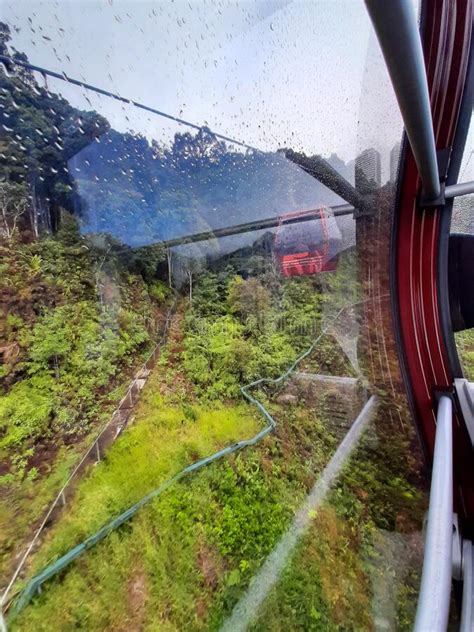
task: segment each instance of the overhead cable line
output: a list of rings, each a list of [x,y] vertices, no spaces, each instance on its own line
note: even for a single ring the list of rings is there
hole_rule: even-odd
[[[97,93],[138,108],[199,131],[207,129],[215,137],[256,152],[262,151],[248,144],[194,123],[159,110],[98,87],[68,76],[65,72],[59,73],[31,63],[0,54],[0,62],[8,69],[8,64],[13,64],[41,74],[45,77],[49,76]],[[341,196],[344,200],[349,201],[357,207],[360,203],[360,197],[354,188],[323,159],[318,156],[307,159],[303,154],[299,154],[287,149],[284,153],[285,157],[317,179],[326,186]],[[303,158],[312,164],[312,171],[300,163]],[[316,160],[317,168],[313,168]]]
[[[109,91],[68,76],[65,72],[59,73],[31,63],[13,58],[5,55],[0,55],[0,62],[7,68],[11,63],[41,74],[45,77],[49,76],[83,88],[114,99],[141,109],[199,131],[206,129],[206,126],[202,126],[151,107]],[[209,130],[215,137],[239,146],[255,151],[259,151],[258,149],[246,143],[242,142],[220,133]]]

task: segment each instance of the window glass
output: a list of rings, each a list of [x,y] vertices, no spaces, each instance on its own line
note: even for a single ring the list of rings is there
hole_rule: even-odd
[[[464,373],[467,379],[474,382],[474,307],[472,301],[471,283],[473,278],[469,271],[473,269],[474,235],[474,195],[466,195],[454,198],[452,215],[450,245],[450,271],[457,278],[450,281],[450,300],[456,345]],[[458,182],[474,181],[474,126],[472,116],[466,140]]]
[[[260,630],[412,629],[421,564],[424,494],[420,480],[420,461],[400,374],[390,306],[390,234],[403,123],[363,2],[109,2],[4,2],[0,36],[0,189],[1,307],[0,342],[2,390],[0,397],[0,565],[6,614],[13,630],[65,629]]]

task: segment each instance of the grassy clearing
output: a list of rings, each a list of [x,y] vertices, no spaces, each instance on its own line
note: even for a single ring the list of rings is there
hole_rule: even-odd
[[[281,422],[274,436],[268,437],[260,446],[213,465],[181,483],[147,506],[129,523],[77,561],[62,577],[51,581],[11,628],[21,630],[114,630],[137,629],[150,631],[218,630],[289,523],[293,514],[326,463],[339,439],[329,432],[331,424],[315,416],[322,403],[316,401],[314,409],[271,407]],[[418,486],[415,458],[409,455],[410,441],[383,425],[383,417],[365,437],[324,506],[315,515],[310,531],[302,540],[280,583],[269,597],[253,630],[371,630],[373,621],[374,582],[388,581],[394,587],[397,628],[408,631],[413,619],[419,570],[416,564],[408,567],[402,576],[394,576],[378,545],[378,533],[414,534],[420,529],[425,503]],[[140,468],[122,467],[122,458],[147,442],[147,434],[138,437],[139,423],[112,448],[108,463],[101,464],[85,484],[92,485],[87,494],[96,500],[96,506],[102,505],[102,475],[117,476],[118,486],[139,484]],[[61,523],[47,546],[50,556],[71,532],[67,523]],[[176,433],[177,408],[163,417],[163,432]],[[256,423],[250,415],[247,423]]]
[[[206,409],[196,407],[192,409],[195,416],[192,420],[186,419],[182,409],[163,406],[159,394],[148,398],[138,415],[139,422],[128,430],[117,442],[103,461],[80,485],[71,507],[61,520],[59,528],[53,530],[37,559],[37,564],[41,566],[64,553],[143,496],[175,474],[187,465],[241,438],[248,438],[257,432],[258,423],[253,412],[243,407]]]
[[[258,620],[250,627],[254,632],[264,630],[280,631],[293,630],[304,630],[331,631],[340,629],[349,630],[371,630],[370,587],[357,554],[352,548],[347,525],[337,518],[334,511],[326,504],[317,514],[307,535],[298,547],[291,562],[285,570],[277,587],[269,594]]]
[[[63,448],[56,457],[54,463],[51,467],[48,474],[39,480],[30,480],[16,481],[3,491],[0,501],[0,570],[5,573],[5,580],[7,580],[7,571],[19,541],[23,541],[31,532],[32,525],[42,516],[45,510],[63,484],[67,479],[69,473],[77,459],[77,453]]]
[[[268,438],[258,447],[211,466],[172,488],[141,511],[132,521],[77,561],[61,578],[50,582],[41,596],[26,609],[12,628],[21,630],[122,629],[132,626],[149,630],[189,630],[216,629],[228,613],[291,519],[294,510],[312,485],[316,475],[325,465],[337,441],[317,415],[315,409],[285,408],[274,405],[273,412],[284,421],[274,436]],[[54,558],[117,512],[118,505],[135,500],[181,466],[221,445],[252,434],[262,421],[251,410],[242,406],[205,409],[194,405],[196,420],[186,420],[180,407],[155,408],[163,397],[150,388],[140,407],[135,425],[120,438],[110,451],[108,457],[81,486],[72,513],[54,528],[35,561],[35,568]]]

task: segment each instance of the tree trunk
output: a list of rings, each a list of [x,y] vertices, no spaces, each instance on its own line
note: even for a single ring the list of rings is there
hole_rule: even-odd
[[[167,250],[168,273],[168,277],[169,287],[172,288],[172,255],[171,250]]]
[[[193,283],[193,276],[191,271],[187,271],[187,273],[189,280],[189,297],[190,303],[192,303],[192,299]]]
[[[36,240],[39,236],[38,225],[38,214],[37,207],[36,186],[33,180],[31,188],[32,193],[31,197],[32,201],[30,209],[30,223]]]
[[[2,215],[4,227],[3,231],[8,240],[9,242],[11,238],[11,232],[8,223],[6,212],[6,203],[2,205]]]

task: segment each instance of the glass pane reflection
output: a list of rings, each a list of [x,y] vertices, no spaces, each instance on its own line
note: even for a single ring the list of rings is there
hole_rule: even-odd
[[[390,305],[390,235],[402,126],[386,71],[362,2],[269,3],[48,3],[6,3],[0,52],[65,74],[63,80],[5,61],[1,75],[2,328],[1,339],[3,393],[0,399],[0,453],[2,461],[2,585],[7,585],[35,532],[40,534],[7,598],[12,614],[26,593],[25,607],[11,622],[13,629],[117,629],[131,625],[141,629],[188,630],[248,627],[252,629],[409,629],[412,623],[421,562],[421,523],[425,506],[419,460],[399,370]],[[174,482],[120,527],[42,585],[41,595],[25,583],[168,480]],[[317,495],[356,420],[361,427],[330,490]],[[174,120],[68,81],[70,76],[172,115]],[[228,446],[235,450],[177,481],[173,476]]]

